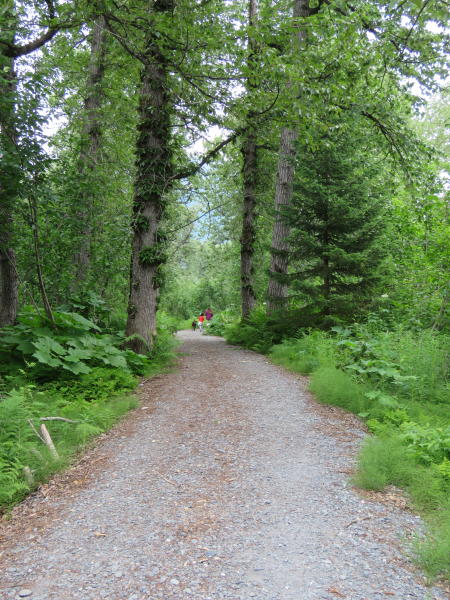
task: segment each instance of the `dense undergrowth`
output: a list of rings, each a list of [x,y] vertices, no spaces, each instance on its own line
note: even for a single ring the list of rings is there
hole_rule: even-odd
[[[425,518],[429,526],[427,538],[417,540],[414,556],[431,577],[450,578],[450,443],[448,377],[448,352],[450,337],[445,333],[402,326],[386,325],[382,319],[374,315],[364,324],[333,328],[329,331],[300,329],[296,335],[283,340],[282,325],[275,317],[269,321],[261,311],[256,311],[247,322],[236,322],[222,329],[228,342],[268,354],[273,362],[310,377],[310,388],[320,402],[342,407],[359,415],[372,433],[361,450],[358,469],[354,479],[355,484],[363,489],[381,490],[391,483],[407,491],[412,503]]]
[[[30,310],[24,310],[17,325],[1,330],[0,344],[0,512],[7,510],[36,488],[52,474],[68,465],[76,453],[95,436],[107,430],[126,412],[138,404],[133,391],[142,375],[151,376],[164,370],[173,360],[175,343],[172,334],[176,327],[176,323],[162,313],[158,338],[149,355],[140,355],[122,347],[124,335],[107,329],[75,312],[54,312],[56,328],[51,328],[46,319]],[[56,452],[43,442],[40,426],[44,424],[48,430]]]

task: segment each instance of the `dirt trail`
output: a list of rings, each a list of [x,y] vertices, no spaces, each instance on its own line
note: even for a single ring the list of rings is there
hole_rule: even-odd
[[[59,477],[15,510],[12,521],[1,524],[1,600],[24,597],[34,600],[167,600],[171,599],[226,600],[311,600],[446,599],[444,591],[426,587],[399,549],[401,541],[421,525],[417,517],[399,508],[365,498],[352,489],[349,480],[354,458],[364,433],[357,419],[336,409],[319,406],[305,394],[302,379],[275,366],[259,355],[227,346],[222,339],[182,331],[184,355],[178,370],[142,385],[142,405],[111,433],[104,436],[72,470]]]

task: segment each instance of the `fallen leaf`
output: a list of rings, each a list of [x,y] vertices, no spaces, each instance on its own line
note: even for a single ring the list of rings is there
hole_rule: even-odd
[[[98,531],[93,534],[97,537],[102,537],[106,536],[106,534],[101,532],[98,532]]]
[[[327,591],[342,598],[346,598],[346,595],[342,593],[335,588],[329,588]]]

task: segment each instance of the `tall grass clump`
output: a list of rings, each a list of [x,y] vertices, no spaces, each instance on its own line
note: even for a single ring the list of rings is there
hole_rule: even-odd
[[[335,367],[330,366],[317,369],[312,375],[310,385],[310,389],[315,395],[320,402],[341,407],[352,412],[359,413],[365,410],[368,402],[365,396],[365,390],[364,386],[356,382],[348,375]]]
[[[433,518],[429,519],[429,528],[428,535],[417,539],[414,545],[414,558],[416,563],[423,568],[430,577],[433,580],[439,577],[445,580],[450,580],[450,563],[449,559],[450,553],[450,500],[447,499],[446,504]]]
[[[427,534],[416,539],[413,549],[413,560],[433,579],[450,579],[450,476],[442,477],[438,469],[423,464],[411,448],[405,445],[404,440],[392,434],[391,437],[372,437],[366,440],[360,452],[357,472],[353,479],[357,486],[363,489],[380,491],[391,484],[406,490],[413,504],[425,518],[428,526]]]
[[[410,453],[407,452],[404,446],[398,438],[392,437],[373,437],[366,440],[360,452],[358,470],[354,478],[354,483],[359,487],[363,489],[380,491],[390,484],[394,484],[403,487],[409,484],[413,478],[416,470],[416,463]]]
[[[274,345],[270,350],[270,358],[275,363],[284,366],[292,371],[307,375],[315,371],[320,367],[330,366],[334,366],[336,362],[336,354],[333,340],[324,332],[316,330],[296,338],[290,338],[284,341],[280,344]]]

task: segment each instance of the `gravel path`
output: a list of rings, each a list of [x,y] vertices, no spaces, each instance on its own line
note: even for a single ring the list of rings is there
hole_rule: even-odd
[[[0,527],[3,549],[0,591],[0,599],[27,597],[33,600],[170,600],[249,600],[311,600],[446,599],[444,590],[426,587],[398,548],[403,538],[421,526],[418,518],[398,507],[360,496],[348,482],[357,448],[365,434],[356,418],[339,410],[316,405],[304,390],[304,380],[269,363],[265,357],[225,345],[223,339],[182,331],[184,357],[178,370],[142,385],[142,406],[96,445],[78,465],[15,509],[12,520]]]

